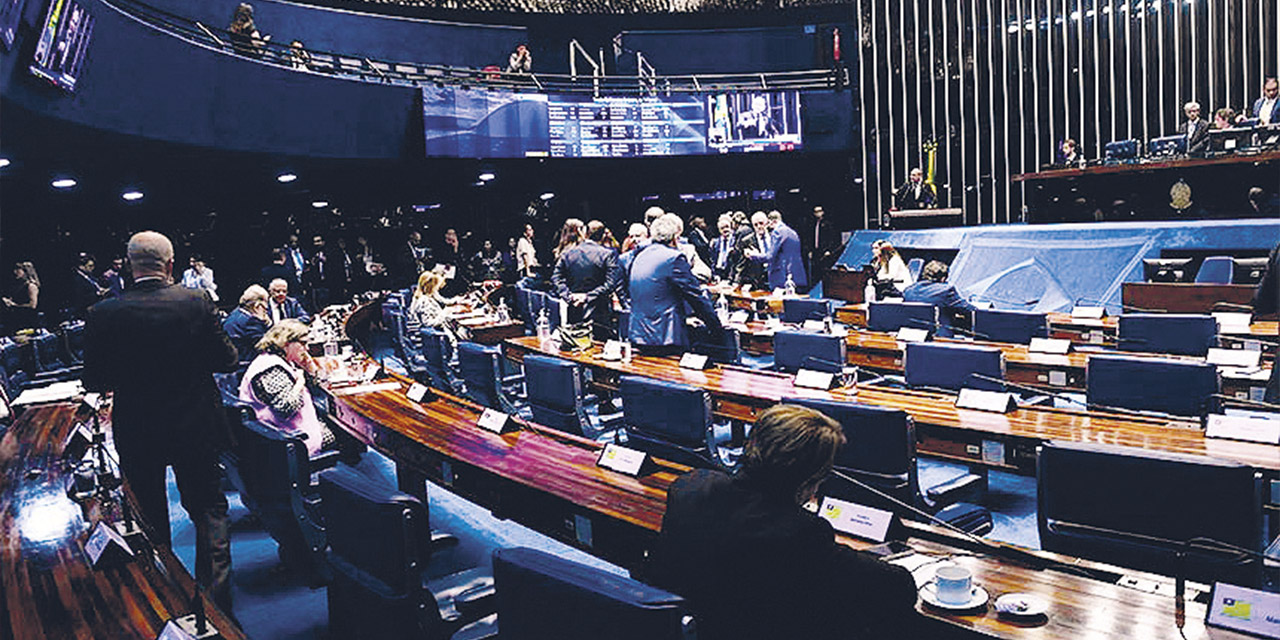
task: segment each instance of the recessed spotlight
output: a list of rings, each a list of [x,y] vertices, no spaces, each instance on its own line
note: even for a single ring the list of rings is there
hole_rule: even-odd
[[[544,201],[548,201],[556,196],[553,192],[545,192],[540,195],[540,199]]]
[[[474,183],[473,182],[473,186],[480,187],[484,187],[487,183],[484,181],[478,181]]]
[[[479,174],[478,179],[483,182],[490,181],[496,178],[496,174],[491,171],[485,171]]]
[[[121,196],[123,200],[133,202],[142,199],[144,196],[143,192],[136,190],[129,190],[124,192],[123,192]]]
[[[60,178],[52,181],[51,186],[58,189],[69,189],[77,185],[77,181],[71,178]]]
[[[287,183],[292,182],[298,179],[298,176],[292,173],[282,173],[277,176],[277,181],[281,183]]]
[[[311,205],[312,207],[317,209],[326,207],[330,204],[328,201],[318,200],[312,202]]]
[[[8,166],[12,163],[11,162],[8,158],[0,158],[0,168],[3,168]]]

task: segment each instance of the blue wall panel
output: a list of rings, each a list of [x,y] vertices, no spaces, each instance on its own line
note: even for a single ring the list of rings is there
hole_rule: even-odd
[[[823,58],[830,47],[831,25],[811,29],[803,25],[776,27],[704,30],[624,31],[623,45],[629,52],[618,63],[620,73],[632,75],[636,73],[635,52],[639,50],[660,75],[734,73],[804,70],[827,67],[830,63]],[[845,50],[851,52],[855,49],[849,42],[850,29],[843,25],[840,32],[845,35]]]
[[[951,266],[950,281],[969,299],[990,301],[996,308],[1044,311],[1065,311],[1075,304],[1104,304],[1112,314],[1120,312],[1121,283],[1143,280],[1142,258],[1159,257],[1161,250],[1269,250],[1280,241],[1280,220],[1230,220],[1222,221],[981,226],[909,231],[856,230],[839,262],[852,267],[870,262],[872,242],[883,237],[901,250],[954,249],[959,251]]]

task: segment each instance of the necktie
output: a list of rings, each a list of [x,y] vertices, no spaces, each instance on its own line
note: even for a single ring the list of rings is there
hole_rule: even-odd
[[[279,304],[273,301],[271,305],[272,307],[272,317],[273,323],[278,323],[282,318],[282,313],[281,308]]]

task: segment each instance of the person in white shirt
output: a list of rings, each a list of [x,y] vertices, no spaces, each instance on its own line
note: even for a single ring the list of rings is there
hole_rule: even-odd
[[[888,242],[884,240],[877,240],[872,244],[874,276],[874,280],[868,284],[867,300],[882,300],[888,297],[901,297],[901,292],[915,281],[905,263],[894,247]]]
[[[1266,80],[1263,87],[1263,95],[1255,101],[1251,115],[1259,120],[1260,125],[1280,124],[1280,83],[1277,78],[1273,77]]]
[[[217,288],[212,269],[206,266],[202,258],[198,254],[190,257],[190,268],[184,271],[182,279],[183,286],[189,289],[204,289],[213,301],[217,302],[219,298],[216,292]]]
[[[533,241],[534,235],[534,230],[531,224],[526,224],[523,235],[518,240],[515,253],[518,273],[520,277],[531,277],[535,274],[533,270],[539,266]]]

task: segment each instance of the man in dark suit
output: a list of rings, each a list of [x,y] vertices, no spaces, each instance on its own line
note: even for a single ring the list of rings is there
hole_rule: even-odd
[[[698,623],[698,637],[703,640],[741,640],[928,637],[919,634],[920,619],[914,610],[917,589],[908,571],[837,543],[830,523],[803,508],[832,469],[836,451],[846,442],[840,425],[818,411],[781,403],[761,414],[748,438],[739,472],[732,476],[717,470],[696,470],[679,478],[669,489],[661,533],[650,557],[646,580],[688,598]]]
[[[947,283],[948,269],[946,264],[935,260],[928,263],[922,268],[919,279],[903,290],[904,301],[925,303],[939,307],[939,318],[940,326],[937,332],[939,336],[948,337],[952,335],[952,318],[957,314],[973,313],[974,307],[960,296],[953,285]]]
[[[237,350],[242,360],[246,362],[253,359],[256,354],[256,344],[265,334],[271,323],[268,304],[268,292],[262,287],[255,284],[246,288],[238,302],[238,306],[229,313],[222,324],[223,330]]]
[[[228,445],[229,436],[220,398],[212,373],[235,370],[237,352],[219,325],[215,306],[206,292],[172,285],[173,246],[165,236],[150,231],[135,234],[128,243],[128,256],[133,269],[134,285],[121,296],[92,306],[86,325],[83,380],[86,390],[114,392],[112,424],[121,470],[139,503],[143,517],[152,530],[154,544],[170,545],[170,530],[165,476],[167,466],[173,466],[183,506],[196,528],[196,577],[225,612],[231,613],[230,568],[231,563],[226,499],[221,489],[218,453]]]
[[[935,208],[936,204],[936,194],[933,185],[923,182],[923,174],[920,168],[916,167],[910,170],[908,181],[901,186],[895,194],[896,207],[900,210],[914,210]]]
[[[805,254],[808,260],[810,281],[819,282],[836,258],[835,252],[841,246],[839,233],[825,217],[825,212],[822,206],[815,206],[813,210],[813,222],[802,238]]]
[[[288,263],[289,257],[285,248],[274,248],[272,252],[272,261],[261,269],[257,283],[264,287],[268,287],[273,280],[284,279],[291,291],[300,291],[300,285],[296,278],[295,271]]]
[[[301,304],[296,298],[289,296],[289,283],[281,277],[271,281],[268,287],[268,305],[269,315],[272,325],[284,319],[296,319],[304,323],[310,323],[311,319]]]
[[[612,329],[610,302],[620,276],[616,252],[598,243],[607,228],[602,225],[593,225],[593,235],[585,238],[586,228],[580,220],[571,218],[565,222],[562,232],[562,242],[566,234],[582,238],[576,245],[564,250],[553,268],[552,283],[557,296],[568,303],[567,317],[570,323],[592,322],[594,334],[601,339],[609,339]]]
[[[737,260],[735,255],[736,241],[732,216],[729,212],[721,215],[717,223],[719,235],[710,242],[708,263],[712,269],[714,277],[720,280],[730,280]]]
[[[1259,120],[1259,124],[1280,124],[1280,81],[1274,77],[1266,79],[1264,83],[1262,96],[1256,100],[1252,107],[1251,116]]]
[[[1184,104],[1184,113],[1187,120],[1180,124],[1178,132],[1187,136],[1186,146],[1188,155],[1203,155],[1207,149],[1209,138],[1209,123],[1201,118],[1201,107],[1198,102],[1192,101]]]
[[[1273,315],[1280,312],[1280,244],[1277,244],[1270,252],[1267,271],[1257,288],[1252,303],[1254,313],[1258,315]],[[1264,401],[1271,403],[1280,403],[1280,366],[1273,366],[1271,375],[1265,391]]]
[[[673,214],[664,214],[650,225],[651,243],[638,250],[630,265],[629,284],[631,303],[629,337],[642,353],[675,353],[690,344],[686,320],[688,309],[710,329],[711,340],[718,343],[722,329],[711,302],[702,289],[687,259],[676,247],[683,228],[680,218]]]
[[[776,210],[767,215],[768,232],[766,236],[767,242],[766,247],[752,256],[756,260],[762,262],[766,268],[768,287],[773,290],[784,288],[789,278],[797,289],[804,289],[808,283],[804,268],[801,245],[798,234],[782,221],[781,214]]]
[[[87,253],[80,253],[73,278],[74,285],[71,306],[77,317],[83,317],[89,307],[108,296],[109,290],[100,283],[93,273],[95,265],[94,257]]]
[[[695,216],[690,221],[690,230],[687,235],[688,242],[693,246],[699,258],[706,264],[710,264],[710,239],[706,236],[707,225],[705,219],[700,216]]]

